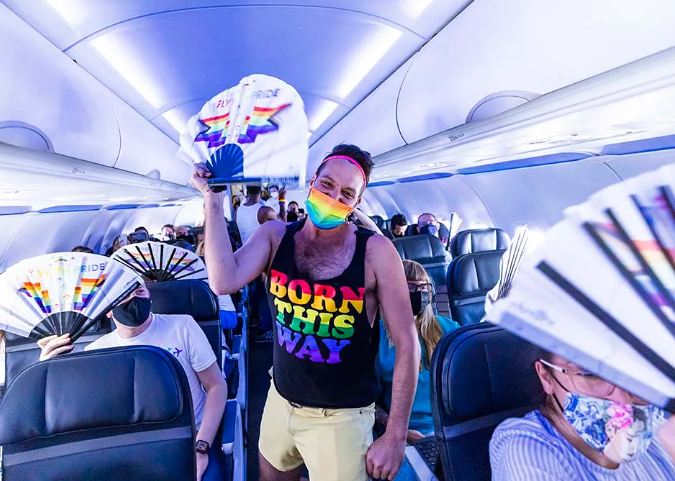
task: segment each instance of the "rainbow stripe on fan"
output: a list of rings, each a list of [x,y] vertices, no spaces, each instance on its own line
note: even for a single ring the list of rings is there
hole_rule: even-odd
[[[36,283],[24,282],[23,287],[18,290],[18,293],[21,293],[34,300],[40,309],[45,314],[51,314],[52,311],[50,298],[47,290],[42,290],[41,283],[37,282]]]
[[[279,126],[273,119],[275,115],[292,105],[292,103],[287,103],[279,106],[270,108],[262,107],[254,107],[251,115],[246,118],[237,142],[241,144],[254,143],[257,136],[278,130]],[[199,120],[207,129],[196,136],[195,142],[208,142],[208,148],[216,148],[225,144],[230,125],[229,113],[218,116]]]
[[[74,309],[77,311],[82,311],[88,304],[95,295],[99,287],[101,287],[105,281],[106,275],[102,274],[99,278],[82,278],[79,285],[75,287],[74,304]]]
[[[344,223],[352,208],[332,198],[318,190],[312,187],[308,198],[305,202],[307,209],[308,215],[312,223],[319,229],[330,229],[338,226]]]

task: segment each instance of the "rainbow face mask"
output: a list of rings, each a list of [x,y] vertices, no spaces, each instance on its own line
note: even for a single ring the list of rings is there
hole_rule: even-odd
[[[347,205],[337,201],[318,190],[312,187],[305,203],[308,215],[312,223],[319,229],[331,229],[345,223],[347,217],[353,209]]]

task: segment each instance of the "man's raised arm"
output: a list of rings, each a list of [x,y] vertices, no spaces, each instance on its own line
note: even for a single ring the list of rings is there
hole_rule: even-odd
[[[205,222],[205,260],[209,276],[209,284],[212,290],[218,295],[230,294],[236,292],[261,274],[267,265],[271,251],[271,233],[275,231],[275,227],[271,226],[258,228],[243,247],[233,254],[225,219],[223,203],[223,194],[211,192],[206,180],[212,175],[204,164],[195,164],[192,183],[204,196]]]

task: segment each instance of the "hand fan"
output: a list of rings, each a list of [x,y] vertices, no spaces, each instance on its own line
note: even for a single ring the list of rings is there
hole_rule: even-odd
[[[594,373],[654,404],[675,412],[675,195],[675,166],[668,166],[661,169],[609,187],[592,196],[588,201],[565,211],[565,219],[550,230],[535,253],[523,260],[518,279],[508,296],[495,302],[489,319],[542,347],[567,358]]]
[[[518,229],[513,238],[509,247],[500,260],[500,276],[498,282],[487,294],[485,304],[486,314],[488,314],[493,304],[499,299],[505,297],[510,291],[519,268],[522,259],[528,247],[529,233],[527,226],[523,226],[522,228]]]
[[[70,334],[73,341],[99,321],[122,300],[141,285],[142,281],[136,274],[104,256],[82,253],[56,253],[23,260],[0,275],[0,329],[25,337],[39,339],[52,335]]]
[[[257,74],[246,77],[236,86],[222,92],[208,101],[198,113],[189,120],[186,131],[181,135],[179,157],[192,163],[204,162],[214,176],[208,181],[214,190],[222,190],[228,183],[249,182],[267,182],[289,186],[304,186],[308,152],[307,132],[308,126],[302,99],[295,89],[281,80],[269,76]]]
[[[205,263],[193,252],[179,247],[158,242],[145,242],[125,246],[119,249],[112,255],[112,259],[131,269],[148,280],[160,282],[187,279],[207,279]]]

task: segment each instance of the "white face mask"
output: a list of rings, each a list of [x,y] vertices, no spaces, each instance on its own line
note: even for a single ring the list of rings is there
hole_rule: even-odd
[[[270,196],[275,199],[278,198],[278,192],[274,191],[275,192],[270,192]]]

